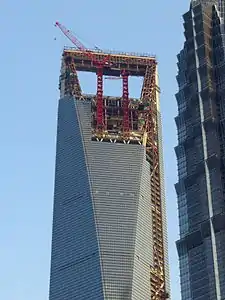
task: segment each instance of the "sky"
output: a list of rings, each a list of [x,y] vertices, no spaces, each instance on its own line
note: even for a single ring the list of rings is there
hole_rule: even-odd
[[[189,1],[153,1],[141,0],[137,1],[119,0],[109,1],[98,0],[30,1],[1,0],[0,19],[0,29],[1,43],[0,54],[1,78],[0,82],[1,100],[0,134],[2,143],[0,150],[0,299],[9,300],[48,300],[50,264],[53,198],[57,108],[59,96],[58,85],[61,56],[64,45],[73,46],[54,25],[54,22],[58,20],[74,32],[87,47],[96,45],[102,49],[107,49],[136,52],[148,52],[156,54],[158,60],[161,91],[161,106],[163,125],[164,155],[168,222],[172,300],[180,300],[180,294],[178,260],[175,242],[178,238],[177,200],[174,185],[177,180],[177,167],[174,149],[177,143],[177,136],[174,118],[178,112],[174,95],[177,91],[176,77],[177,71],[177,54],[183,46],[183,27],[182,14],[187,12]],[[95,92],[95,78],[82,76],[81,86],[85,92]],[[108,82],[107,90],[113,94],[119,92],[117,82]],[[131,96],[139,96],[138,83],[131,85]]]

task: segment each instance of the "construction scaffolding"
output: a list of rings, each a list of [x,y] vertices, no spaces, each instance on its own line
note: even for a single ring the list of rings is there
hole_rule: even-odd
[[[65,48],[63,54],[62,71],[60,81],[60,89],[63,96],[69,95],[85,101],[89,100],[92,104],[92,140],[98,142],[137,144],[143,145],[146,149],[146,158],[150,165],[151,177],[152,224],[154,263],[150,267],[149,278],[151,285],[151,299],[159,300],[164,299],[168,299],[169,296],[166,291],[165,282],[164,255],[162,213],[162,204],[160,182],[160,166],[158,144],[158,98],[159,88],[157,85],[157,64],[155,56],[110,52],[106,52],[95,50],[87,50],[72,48]],[[97,91],[96,95],[90,95],[82,94],[77,72],[79,71],[93,72],[97,74]],[[103,86],[104,76],[109,76],[108,79],[119,78],[122,80],[122,87],[121,97],[114,97],[104,96],[103,91]],[[129,97],[129,90],[128,83],[131,76],[140,76],[144,78],[140,99],[134,99]]]

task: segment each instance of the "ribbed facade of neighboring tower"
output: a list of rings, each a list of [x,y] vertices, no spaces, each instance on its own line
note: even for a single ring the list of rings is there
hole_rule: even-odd
[[[178,182],[176,186],[178,201],[180,236],[177,246],[179,257],[182,300],[220,300],[225,299],[225,46],[224,23],[224,1],[205,1],[192,1],[189,11],[184,16],[185,41],[183,50],[178,54],[178,66],[179,72],[177,77],[179,91],[176,95],[178,106],[178,115],[176,119],[178,134],[178,146],[175,148],[178,162]]]
[[[153,146],[148,138],[150,134],[146,133],[145,120],[151,120],[145,115],[148,110],[148,105],[139,99],[129,99],[128,116],[128,124],[129,132],[123,133],[124,107],[124,97],[109,97],[103,96],[104,133],[96,129],[99,114],[98,100],[95,95],[85,95],[81,93],[76,70],[93,70],[92,60],[79,50],[64,50],[60,83],[61,97],[59,101],[54,202],[50,288],[49,300],[132,300],[169,299],[169,279],[164,189],[163,177],[160,115],[157,113],[157,131],[155,137],[155,152],[160,153],[157,161],[152,157]],[[143,75],[147,65],[153,61],[151,58],[111,54],[111,61],[115,60],[113,73],[108,75],[115,76],[116,62],[117,57],[126,62],[127,56],[133,64],[129,66],[129,76],[136,75]],[[146,78],[150,75],[154,77],[154,81],[148,81],[144,87],[143,96],[157,81],[156,73],[148,71]],[[155,88],[153,92],[156,96],[157,109],[159,113],[158,92]],[[105,73],[112,71],[104,68]],[[120,64],[116,69],[120,72]],[[95,55],[102,55],[101,51]],[[140,66],[136,60],[140,59]]]

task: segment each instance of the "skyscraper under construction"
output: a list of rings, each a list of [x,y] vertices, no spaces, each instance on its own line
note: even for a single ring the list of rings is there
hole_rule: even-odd
[[[220,300],[225,299],[225,44],[224,1],[191,1],[190,9],[184,16],[185,41],[183,49],[178,56],[178,62],[179,72],[177,77],[179,86],[179,91],[176,96],[178,105],[178,115],[176,119],[178,134],[178,144],[176,151],[178,162],[178,170],[179,180],[176,186],[178,201],[180,232],[180,238],[177,244],[180,266],[182,300]]]
[[[86,50],[61,24],[57,23],[58,27],[76,44],[77,48],[66,48],[63,53],[60,81],[60,97],[58,111],[58,121],[54,201],[53,229],[50,285],[50,300],[74,299],[85,300],[102,300],[107,299],[130,300],[169,299],[169,279],[163,172],[158,80],[156,60],[154,56]],[[97,95],[82,94],[77,71],[95,72],[97,76]],[[103,95],[103,80],[112,77],[120,79],[123,87],[120,98]],[[144,78],[140,99],[130,98],[128,85],[130,76],[140,76]]]

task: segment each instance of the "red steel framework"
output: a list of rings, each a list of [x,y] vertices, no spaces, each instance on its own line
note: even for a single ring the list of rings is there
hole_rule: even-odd
[[[96,66],[97,72],[97,126],[97,130],[100,132],[105,130],[105,126],[103,110],[103,71],[104,67],[110,68],[112,65],[110,61],[110,55],[105,56],[102,60],[98,60],[94,52],[87,50],[84,45],[73,35],[71,31],[66,28],[65,26],[58,22],[54,24],[62,31],[64,35],[66,35],[75,46],[91,59],[92,63]],[[128,109],[129,105],[128,88],[128,73],[124,69],[122,73],[123,85],[123,96],[124,118],[123,125],[124,135],[128,135],[129,131],[129,113]]]
[[[129,97],[128,80],[129,73],[125,70],[122,71],[123,87],[123,115],[123,127],[124,137],[127,137],[129,134],[130,129],[129,124]]]
[[[150,267],[151,300],[164,300],[170,298],[165,286],[164,245],[163,234],[161,192],[159,151],[158,148],[158,125],[157,94],[160,90],[157,86],[156,78],[157,74],[155,57],[151,56],[122,53],[103,52],[98,50],[89,50],[68,30],[57,21],[55,25],[62,31],[77,48],[64,49],[64,54],[65,74],[69,74],[69,78],[65,79],[64,95],[72,95],[76,97],[85,99],[86,96],[82,94],[76,70],[81,71],[96,72],[97,76],[96,117],[96,126],[94,135],[101,138],[101,141],[112,141],[113,138],[107,130],[106,104],[103,94],[103,76],[107,75],[109,79],[121,78],[123,91],[121,100],[122,106],[122,124],[121,128],[122,132],[121,139],[124,142],[135,143],[137,139],[132,139],[133,135],[139,134],[140,138],[138,142],[143,144],[146,148],[146,157],[150,164],[151,177],[152,222],[153,242],[154,264]],[[131,107],[131,101],[129,97],[129,93],[128,82],[129,76],[142,76],[144,79],[140,100]],[[130,117],[136,116],[138,119],[138,125],[135,132],[133,124]]]
[[[68,30],[65,26],[58,22],[56,22],[55,25],[60,28],[60,29],[71,41],[79,50],[83,51],[84,54],[91,59],[92,63],[96,66],[97,72],[97,124],[97,129],[101,131],[103,131],[105,128],[103,112],[103,68],[105,67],[109,67],[110,65],[110,55],[106,56],[103,60],[98,60],[93,52],[90,51],[86,49],[84,45],[74,36],[73,35],[70,30]]]

